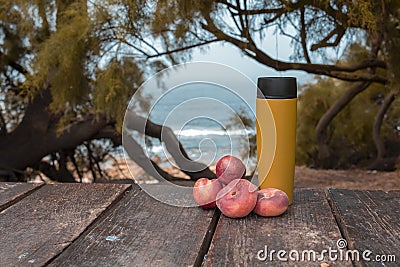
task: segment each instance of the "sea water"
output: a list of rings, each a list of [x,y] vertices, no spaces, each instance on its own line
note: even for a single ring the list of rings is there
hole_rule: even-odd
[[[240,92],[234,92],[228,89],[211,84],[198,84],[194,83],[181,86],[165,91],[158,99],[154,100],[149,114],[149,118],[152,122],[169,127],[173,130],[179,140],[191,159],[196,160],[208,164],[216,161],[224,155],[231,154],[241,158],[246,161],[251,157],[255,156],[249,154],[251,144],[248,139],[255,135],[255,125],[254,104],[248,99],[254,99],[252,95],[252,90]],[[170,157],[164,146],[158,139],[152,138],[148,138],[145,150],[151,157],[159,157],[163,163],[169,156]]]

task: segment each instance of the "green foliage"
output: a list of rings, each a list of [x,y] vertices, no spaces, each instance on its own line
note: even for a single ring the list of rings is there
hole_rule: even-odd
[[[384,53],[385,58],[388,63],[388,68],[390,75],[389,77],[392,83],[397,87],[400,83],[400,64],[399,66],[400,58],[399,48],[400,46],[400,32],[398,26],[400,22],[400,14],[398,13],[400,8],[400,1],[388,1],[391,3],[388,7],[389,10],[392,10],[393,14],[390,14],[389,18],[385,23],[385,41],[386,41]]]
[[[361,28],[369,30],[375,30],[377,25],[376,25],[378,18],[376,12],[381,15],[381,6],[378,1],[370,0],[360,0],[356,1],[343,1],[342,9],[348,9],[348,19],[349,17],[348,24],[351,25],[357,25]],[[342,4],[340,0],[339,5]]]
[[[163,40],[162,44],[165,51],[169,51],[187,46],[200,41],[201,42],[210,38],[210,35],[206,32],[202,30],[201,24],[205,20],[202,18],[211,14],[215,8],[215,1],[209,0],[196,1],[196,0],[161,0],[157,2],[153,19],[151,22],[152,31],[154,35]],[[170,55],[171,60],[186,60],[190,55],[190,51],[183,51],[185,52],[175,55]]]
[[[383,102],[385,97],[396,84],[395,79],[391,79],[391,84],[385,85],[372,84],[363,92],[355,97],[335,118],[330,124],[327,130],[328,143],[331,154],[329,158],[334,159],[336,168],[346,168],[354,166],[366,167],[376,158],[376,150],[372,136],[374,120]],[[296,154],[298,164],[319,167],[318,149],[315,130],[319,120],[332,105],[353,84],[329,78],[316,78],[316,81],[305,85],[299,99],[299,112],[297,134],[298,148]],[[399,141],[397,128],[400,124],[399,115],[399,99],[394,102],[384,118],[380,133],[381,137],[384,141],[386,149],[386,157],[390,158],[398,156]],[[355,64],[369,57],[369,53],[365,46],[358,44],[351,44],[344,54],[344,60],[336,64],[341,65]],[[385,76],[389,73],[393,73],[390,67],[387,71],[377,70],[380,74]],[[378,55],[382,58],[386,55]]]
[[[10,1],[0,0],[0,19],[3,30],[10,29],[1,48],[9,52],[8,59],[22,63],[29,71],[24,77],[25,81],[20,87],[32,96],[48,87],[52,90],[53,101],[50,107],[53,112],[64,116],[61,120],[62,124],[68,123],[81,113],[94,111],[103,113],[119,122],[126,102],[145,74],[165,67],[170,62],[184,59],[190,54],[186,51],[178,56],[170,56],[165,60],[140,60],[156,50],[155,42],[166,51],[177,49],[213,38],[211,34],[201,28],[207,17],[213,18],[218,27],[231,34],[235,35],[233,24],[224,20],[230,17],[225,5],[211,0],[201,1],[171,0],[150,1],[142,0],[109,0],[98,2],[80,0],[58,1]],[[347,15],[348,23],[364,29],[372,29],[376,23],[379,3],[368,0],[361,1],[321,1],[309,4],[309,11],[327,9],[329,5]],[[323,31],[330,31],[328,19],[322,24],[318,21],[323,18],[320,11],[316,13],[307,13],[308,28],[310,42],[317,40]],[[292,10],[288,1],[272,1],[268,2],[240,1],[241,8],[257,9],[287,6],[288,15]],[[265,14],[262,20],[250,19],[249,24],[251,34],[265,29],[262,21],[270,16]],[[283,16],[280,22],[283,26],[288,23],[289,16]],[[396,1],[390,1],[390,7],[397,7]],[[318,15],[315,23],[311,19],[314,15]],[[312,28],[312,23],[322,27]],[[136,60],[127,60],[126,55]],[[8,63],[0,61],[2,67]],[[316,35],[314,39],[312,33],[313,29]],[[295,11],[292,16],[299,16]]]
[[[126,106],[131,96],[143,80],[145,75],[166,67],[168,61],[160,59],[143,60],[153,48],[148,42],[146,34],[149,24],[151,2],[144,0],[112,0],[104,1],[100,4],[81,0],[57,1],[0,1],[0,80],[4,75],[11,80],[9,85],[2,85],[2,93],[6,95],[18,91],[17,96],[30,96],[31,99],[46,90],[51,90],[52,101],[48,109],[59,118],[59,127],[61,131],[78,118],[94,112],[108,117],[111,121],[115,121],[119,131]],[[10,62],[20,64],[27,72],[16,75],[9,69]],[[8,126],[11,130],[11,121],[7,121]],[[22,108],[19,115],[23,116]],[[13,111],[5,110],[7,114]],[[19,98],[21,102],[26,100]]]
[[[56,113],[71,109],[77,105],[82,104],[87,98],[89,90],[85,67],[87,51],[88,51],[88,34],[90,30],[90,23],[86,14],[85,4],[78,2],[71,5],[59,15],[65,19],[57,21],[62,25],[57,25],[58,30],[47,38],[47,40],[40,44],[35,65],[36,75],[31,76],[31,81],[37,90],[42,90],[49,86],[51,90],[53,98],[51,109]]]
[[[176,28],[175,28],[174,32],[177,39],[182,39],[190,28],[189,27],[197,24],[199,19],[203,16],[209,14],[213,9],[214,5],[214,1],[208,0],[202,1],[188,0],[161,0],[157,2],[156,9],[154,14],[154,18],[152,22],[152,26],[154,31],[161,34],[165,29],[165,27],[174,24]]]
[[[376,151],[371,134],[375,116],[381,104],[386,93],[382,86],[372,85],[365,91],[356,97],[331,123],[328,128],[328,141],[332,153],[331,158],[336,160],[336,168],[346,168],[354,166],[363,167],[367,166],[376,157]],[[320,78],[314,83],[306,84],[303,89],[303,93],[299,96],[298,113],[297,138],[297,147],[296,156],[297,164],[318,167],[318,147],[316,141],[315,128],[320,118],[350,85],[347,83],[325,78],[324,80]],[[397,127],[400,121],[398,117],[399,107],[398,99],[394,104],[384,120],[381,130],[381,135],[386,144],[390,144],[394,145],[393,147],[387,146],[389,156],[395,156],[399,153],[396,148],[399,144]]]
[[[338,96],[338,92],[333,90],[332,90],[335,86],[332,80],[324,79],[318,79],[315,84],[311,83],[307,84],[302,88],[303,92],[299,95],[298,100],[297,136],[297,140],[296,163],[299,165],[315,165],[318,152],[318,148],[315,133],[315,129],[321,116],[327,111],[329,107]]]
[[[114,119],[117,123],[116,129],[120,131],[122,127],[123,118],[127,105],[128,96],[132,96],[135,92],[142,82],[142,70],[139,69],[136,62],[132,59],[126,59],[120,62],[113,60],[108,64],[107,68],[98,72],[93,92],[93,103],[97,112],[106,114],[110,119]]]
[[[326,59],[317,57],[310,50],[310,57],[318,63],[344,65],[357,62],[370,57],[365,48],[371,45],[367,39],[381,31],[385,33],[378,57],[388,64],[387,74],[380,67],[375,71],[385,77],[389,76],[390,83],[386,88],[375,85],[360,95],[333,121],[328,130],[329,142],[340,167],[352,164],[363,164],[375,156],[371,133],[372,124],[376,113],[389,89],[398,87],[400,74],[399,31],[399,1],[348,0],[296,1],[265,1],[161,0],[157,1],[137,0],[111,0],[97,1],[75,0],[0,0],[0,101],[4,102],[1,112],[6,121],[9,132],[17,126],[24,114],[28,95],[33,97],[49,89],[53,100],[48,108],[61,127],[88,115],[106,116],[121,130],[122,119],[129,99],[147,75],[164,68],[172,62],[186,59],[191,52],[182,48],[214,41],[218,37],[203,29],[209,19],[226,34],[245,42],[258,33],[262,40],[270,27],[281,30],[294,29],[295,53],[299,54],[296,63],[304,62],[303,44],[299,40],[299,15],[301,10],[305,10],[306,48],[319,43],[335,29],[346,29],[344,40],[352,44],[346,57],[346,62],[334,62],[328,51]],[[350,84],[320,77],[315,84],[307,84],[299,100],[298,151],[297,159],[300,164],[318,165],[314,129],[320,117]],[[382,127],[382,136],[387,144],[398,144],[398,133],[394,130],[400,123],[398,116],[400,109],[397,99],[387,114]],[[235,9],[236,4],[242,9],[267,10],[258,15],[240,16]],[[339,44],[334,44],[336,33],[324,44],[334,48]],[[178,49],[184,52],[155,58],[160,54]],[[270,11],[285,6],[281,15]],[[387,20],[382,22],[384,10],[388,14]],[[353,37],[355,32],[360,33],[360,41]],[[322,43],[315,53],[325,49]],[[399,154],[392,150],[387,153],[394,156]],[[370,70],[364,69],[358,72],[365,74]],[[249,138],[254,144],[254,135]]]

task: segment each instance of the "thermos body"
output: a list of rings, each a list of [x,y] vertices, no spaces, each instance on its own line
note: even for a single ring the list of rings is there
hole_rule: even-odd
[[[291,77],[264,77],[258,79],[258,90],[256,103],[257,133],[257,138],[258,176],[260,188],[276,188],[282,190],[288,195],[290,205],[293,200],[294,175],[295,159],[296,135],[297,99],[297,90],[296,79]]]

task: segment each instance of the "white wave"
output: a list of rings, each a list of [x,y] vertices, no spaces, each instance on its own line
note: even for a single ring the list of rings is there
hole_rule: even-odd
[[[164,151],[164,149],[162,145],[154,145],[146,148],[148,149],[148,150],[154,153],[159,153]]]
[[[178,136],[207,136],[211,135],[226,136],[237,136],[244,135],[253,134],[256,132],[252,130],[241,129],[231,130],[226,131],[221,129],[222,130],[216,129],[186,129],[181,131],[177,130],[173,132]]]

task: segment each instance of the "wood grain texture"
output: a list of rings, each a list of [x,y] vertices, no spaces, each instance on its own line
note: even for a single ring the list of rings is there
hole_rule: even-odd
[[[365,191],[334,189],[328,189],[327,193],[342,231],[347,241],[349,249],[360,251],[360,260],[362,257],[361,252],[367,250],[373,252],[368,257],[371,261],[354,261],[355,266],[399,266],[400,256],[400,191],[392,191],[388,193],[383,191]],[[375,255],[386,255],[395,255],[396,262],[378,262],[379,259],[375,259]]]
[[[1,211],[15,203],[33,191],[41,186],[41,184],[16,183],[0,182],[0,211]]]
[[[2,212],[0,214],[0,266],[41,266],[58,254],[83,232],[96,218],[102,212],[112,203],[118,199],[130,185],[68,184],[55,184],[53,185],[46,185]]]
[[[327,254],[321,259],[321,250],[336,249],[336,241],[342,237],[328,203],[322,190],[311,190],[303,189],[294,191],[294,203],[283,216],[269,218],[261,217],[253,214],[241,219],[231,219],[222,215],[216,229],[206,261],[205,266],[318,266],[322,263],[327,263],[331,266],[352,266],[350,261],[330,261]],[[273,250],[285,250],[287,254],[282,256],[289,261],[279,261],[275,252],[272,259],[267,255]],[[297,250],[299,259],[302,260],[302,252],[306,261],[299,261],[291,260],[288,256],[297,257],[294,253],[289,255],[290,250]],[[315,258],[321,260],[313,261],[308,261],[308,250],[314,250],[316,254]],[[260,250],[268,251],[265,259],[265,253],[258,254]]]
[[[107,215],[97,222],[50,264],[50,266],[180,266],[193,266],[201,263],[208,247],[205,240],[212,235],[211,221],[216,224],[213,210],[206,211],[199,208],[177,207],[164,204],[150,197],[138,187],[134,187]]]

